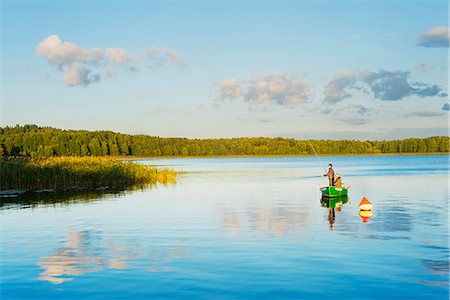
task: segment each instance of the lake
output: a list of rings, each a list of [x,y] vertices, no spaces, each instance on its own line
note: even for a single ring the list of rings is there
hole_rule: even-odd
[[[10,299],[154,298],[205,299],[321,299],[325,297],[355,299],[449,299],[449,237],[448,233],[449,155],[412,156],[357,156],[317,157],[271,157],[138,160],[140,164],[154,164],[183,171],[175,185],[137,188],[118,192],[98,192],[30,203],[14,198],[4,198],[0,210],[1,224],[0,259],[1,299]],[[321,205],[319,187],[327,184],[327,179],[321,176],[328,162],[332,162],[335,170],[349,187],[349,201],[333,209]],[[359,201],[365,196],[374,204],[371,217],[360,217]]]

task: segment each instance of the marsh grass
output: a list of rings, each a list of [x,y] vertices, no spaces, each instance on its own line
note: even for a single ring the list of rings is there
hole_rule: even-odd
[[[44,189],[50,188],[55,190],[77,188],[94,188],[104,186],[122,186],[138,184],[171,183],[175,182],[176,178],[176,171],[165,169],[159,169],[153,166],[143,165],[132,162],[126,162],[115,159],[100,157],[55,157],[53,158],[4,158],[0,159],[0,186],[2,190],[13,189],[23,189],[27,190]]]

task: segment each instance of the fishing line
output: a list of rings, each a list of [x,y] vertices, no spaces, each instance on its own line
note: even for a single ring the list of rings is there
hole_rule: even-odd
[[[312,149],[315,155],[318,159],[321,163],[322,162],[320,158],[314,148],[310,142],[308,142],[309,145]]]
[[[318,160],[321,162],[319,163],[323,163],[322,161],[315,150],[311,143],[308,141],[309,146],[310,146]],[[326,168],[325,170],[324,168],[325,172],[327,172]]]

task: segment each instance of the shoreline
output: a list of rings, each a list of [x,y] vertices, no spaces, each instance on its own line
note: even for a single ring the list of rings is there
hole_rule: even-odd
[[[158,159],[189,159],[230,158],[253,158],[288,157],[315,157],[315,154],[284,154],[278,155],[219,155],[197,156],[100,156],[103,157],[109,157],[121,160],[135,160]],[[359,156],[409,156],[432,155],[450,155],[450,152],[425,152],[423,153],[362,153],[340,154],[321,154],[317,156],[321,157],[342,156],[356,157]]]

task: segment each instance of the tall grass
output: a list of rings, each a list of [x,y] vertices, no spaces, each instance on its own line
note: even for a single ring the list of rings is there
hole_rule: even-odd
[[[55,157],[53,158],[4,158],[0,159],[0,186],[2,190],[7,189],[25,189],[27,190],[51,188],[57,190],[61,189],[80,188],[93,188],[101,186],[118,186],[138,184],[167,183],[175,182],[176,176],[176,171],[165,169],[158,169],[152,166],[143,165],[131,162],[125,162],[115,159],[99,157]]]

